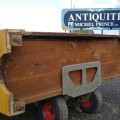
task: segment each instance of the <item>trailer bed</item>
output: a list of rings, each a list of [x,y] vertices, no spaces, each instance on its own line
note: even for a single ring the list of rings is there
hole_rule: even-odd
[[[120,76],[120,36],[104,35],[93,35],[81,34],[59,33],[50,33],[26,32],[22,37],[22,46],[18,47],[13,46],[11,53],[4,56],[3,73],[5,84],[10,91],[14,94],[15,98],[19,98],[21,100],[25,101],[26,104],[38,101],[44,99],[62,94],[62,69],[64,66],[76,64],[80,64],[89,62],[100,61],[102,65],[102,82],[112,79],[119,78]],[[81,81],[82,75],[81,71],[76,71],[69,74],[73,82],[76,86],[82,84]],[[97,68],[87,69],[87,76],[88,82],[92,81]]]

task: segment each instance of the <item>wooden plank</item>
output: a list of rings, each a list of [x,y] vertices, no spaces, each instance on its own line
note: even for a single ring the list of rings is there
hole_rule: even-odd
[[[9,90],[14,93],[15,97],[24,100],[28,103],[34,102],[39,100],[44,99],[58,95],[62,94],[62,68],[67,65],[85,63],[89,62],[100,61],[102,64],[102,77],[103,81],[110,79],[113,79],[120,76],[120,45],[118,39],[111,38],[113,39],[108,38],[97,40],[97,38],[91,39],[93,38],[88,37],[84,40],[82,40],[83,38],[82,37],[78,37],[74,39],[69,39],[71,40],[65,39],[63,40],[55,37],[55,38],[50,39],[46,38],[47,39],[36,38],[32,39],[26,38],[23,39],[23,45],[20,47],[14,47],[12,48],[12,52],[9,57],[8,55],[6,58],[6,62],[5,73],[7,70],[7,76],[6,80],[6,84]],[[70,77],[71,77],[74,84],[76,85],[80,85],[81,83],[81,72],[79,71],[75,71],[77,72],[70,73]],[[87,74],[88,82],[91,82],[94,77],[95,71],[96,73],[96,68],[91,69],[87,70]]]

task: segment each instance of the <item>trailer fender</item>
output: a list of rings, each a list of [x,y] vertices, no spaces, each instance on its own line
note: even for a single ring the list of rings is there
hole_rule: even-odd
[[[92,92],[98,88],[101,84],[101,63],[99,61],[95,61],[95,62],[84,63],[80,64],[76,64],[72,65],[64,66],[62,70],[62,83],[63,91],[63,95],[67,95],[73,97],[75,97],[87,94]],[[73,84],[71,77],[70,79],[69,73],[72,71],[77,71],[80,70],[82,71],[82,84],[78,86],[74,85],[74,82]],[[92,82],[90,83],[87,82],[87,72],[86,72],[88,68],[96,68],[96,72]]]

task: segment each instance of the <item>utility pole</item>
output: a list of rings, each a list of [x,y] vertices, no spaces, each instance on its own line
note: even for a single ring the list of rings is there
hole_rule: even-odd
[[[72,8],[72,0],[71,1],[71,10]]]
[[[71,1],[71,10],[72,8],[72,0]],[[69,32],[71,33],[71,29]]]
[[[101,30],[101,34],[103,34],[103,30]]]

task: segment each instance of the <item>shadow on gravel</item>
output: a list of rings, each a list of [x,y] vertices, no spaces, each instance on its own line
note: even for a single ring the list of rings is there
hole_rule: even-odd
[[[71,108],[69,110],[69,120],[120,120],[120,108],[119,107],[109,103],[105,103],[104,101],[103,106],[100,112],[96,114],[92,114],[80,113],[76,113],[76,111]]]

